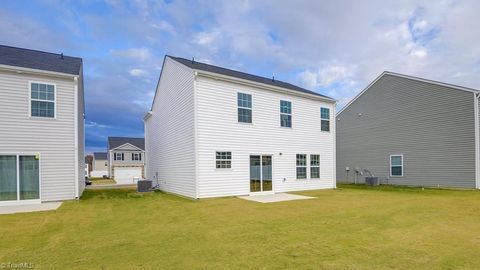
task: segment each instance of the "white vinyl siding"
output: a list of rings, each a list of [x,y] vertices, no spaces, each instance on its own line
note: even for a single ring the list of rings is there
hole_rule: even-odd
[[[333,122],[331,132],[320,132],[320,107],[330,108],[330,113],[334,114],[334,104],[312,99],[224,81],[211,79],[203,76],[198,76],[196,82],[197,117],[198,127],[198,174],[199,196],[203,198],[209,197],[242,195],[249,194],[250,189],[249,182],[249,155],[272,155],[272,173],[274,192],[285,192],[290,191],[329,188],[335,188],[334,133]],[[313,153],[320,154],[320,181],[300,181],[296,179],[296,153]],[[237,93],[249,93],[253,98],[252,107],[255,119],[251,125],[239,125],[237,120],[238,114]],[[279,100],[287,100],[295,104],[295,121],[294,128],[279,128]],[[232,164],[229,170],[216,169],[214,153],[220,149],[225,149],[232,152]]]
[[[76,186],[82,187],[79,180],[83,174],[84,169],[77,159],[80,155],[83,160],[83,148],[79,148],[77,157],[75,149],[75,141],[79,137],[75,130],[76,117],[75,108],[75,81],[71,78],[62,78],[44,75],[35,75],[24,73],[20,74],[15,72],[0,71],[0,152],[19,153],[25,152],[30,153],[39,153],[41,157],[41,195],[42,201],[48,201],[74,199]],[[55,107],[56,112],[55,119],[44,117],[32,117],[29,110],[31,93],[30,82],[48,82],[55,85]],[[79,129],[83,127],[83,113],[78,116],[82,117],[82,121],[77,123]],[[75,171],[80,170],[81,165],[80,177],[75,179]]]
[[[154,102],[151,117],[145,121],[145,129],[146,157],[145,157],[147,177],[160,185],[163,190],[191,197],[196,197],[195,161],[195,135],[194,76],[193,71],[181,64],[167,57],[163,67]],[[208,152],[213,160],[215,150]],[[236,110],[236,98],[232,108]],[[213,164],[211,169],[215,169]]]

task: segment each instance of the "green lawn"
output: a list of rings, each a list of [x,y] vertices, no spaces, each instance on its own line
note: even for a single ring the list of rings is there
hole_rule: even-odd
[[[92,178],[88,179],[92,182],[92,185],[107,185],[116,184],[116,181],[114,179],[108,178]]]
[[[342,186],[336,190],[313,191],[299,193],[317,197],[316,199],[263,204],[232,198],[211,199],[194,201],[163,193],[136,194],[134,190],[87,190],[81,200],[66,202],[59,210],[52,212],[6,215],[0,216],[0,262],[30,262],[40,269],[285,269],[480,269],[480,191],[428,190],[384,187],[374,188]]]

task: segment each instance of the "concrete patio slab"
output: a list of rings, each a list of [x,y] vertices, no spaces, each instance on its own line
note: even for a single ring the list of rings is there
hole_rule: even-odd
[[[263,195],[239,196],[238,198],[246,200],[258,202],[263,203],[270,203],[287,201],[298,200],[314,199],[316,197],[311,197],[307,196],[299,195],[284,193],[277,193],[273,194]]]
[[[23,205],[9,206],[0,206],[0,215],[4,214],[25,213],[30,212],[49,211],[58,209],[61,206],[62,202],[44,202],[46,203],[32,204]]]

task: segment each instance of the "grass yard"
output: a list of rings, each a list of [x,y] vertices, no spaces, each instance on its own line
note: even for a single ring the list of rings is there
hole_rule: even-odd
[[[480,269],[480,191],[428,190],[385,187],[372,188],[352,186],[342,186],[336,190],[313,191],[298,193],[317,197],[316,199],[264,204],[233,198],[210,199],[194,201],[163,193],[136,194],[134,190],[87,190],[81,200],[66,202],[58,211],[0,216],[0,262],[31,262],[38,269],[286,269]]]
[[[89,178],[89,179],[92,183],[92,185],[107,185],[116,184],[116,181],[114,179],[108,178]]]

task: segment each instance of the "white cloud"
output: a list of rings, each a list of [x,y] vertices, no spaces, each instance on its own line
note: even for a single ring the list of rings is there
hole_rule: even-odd
[[[145,77],[149,75],[149,72],[147,70],[136,68],[129,70],[129,74],[134,77]]]

